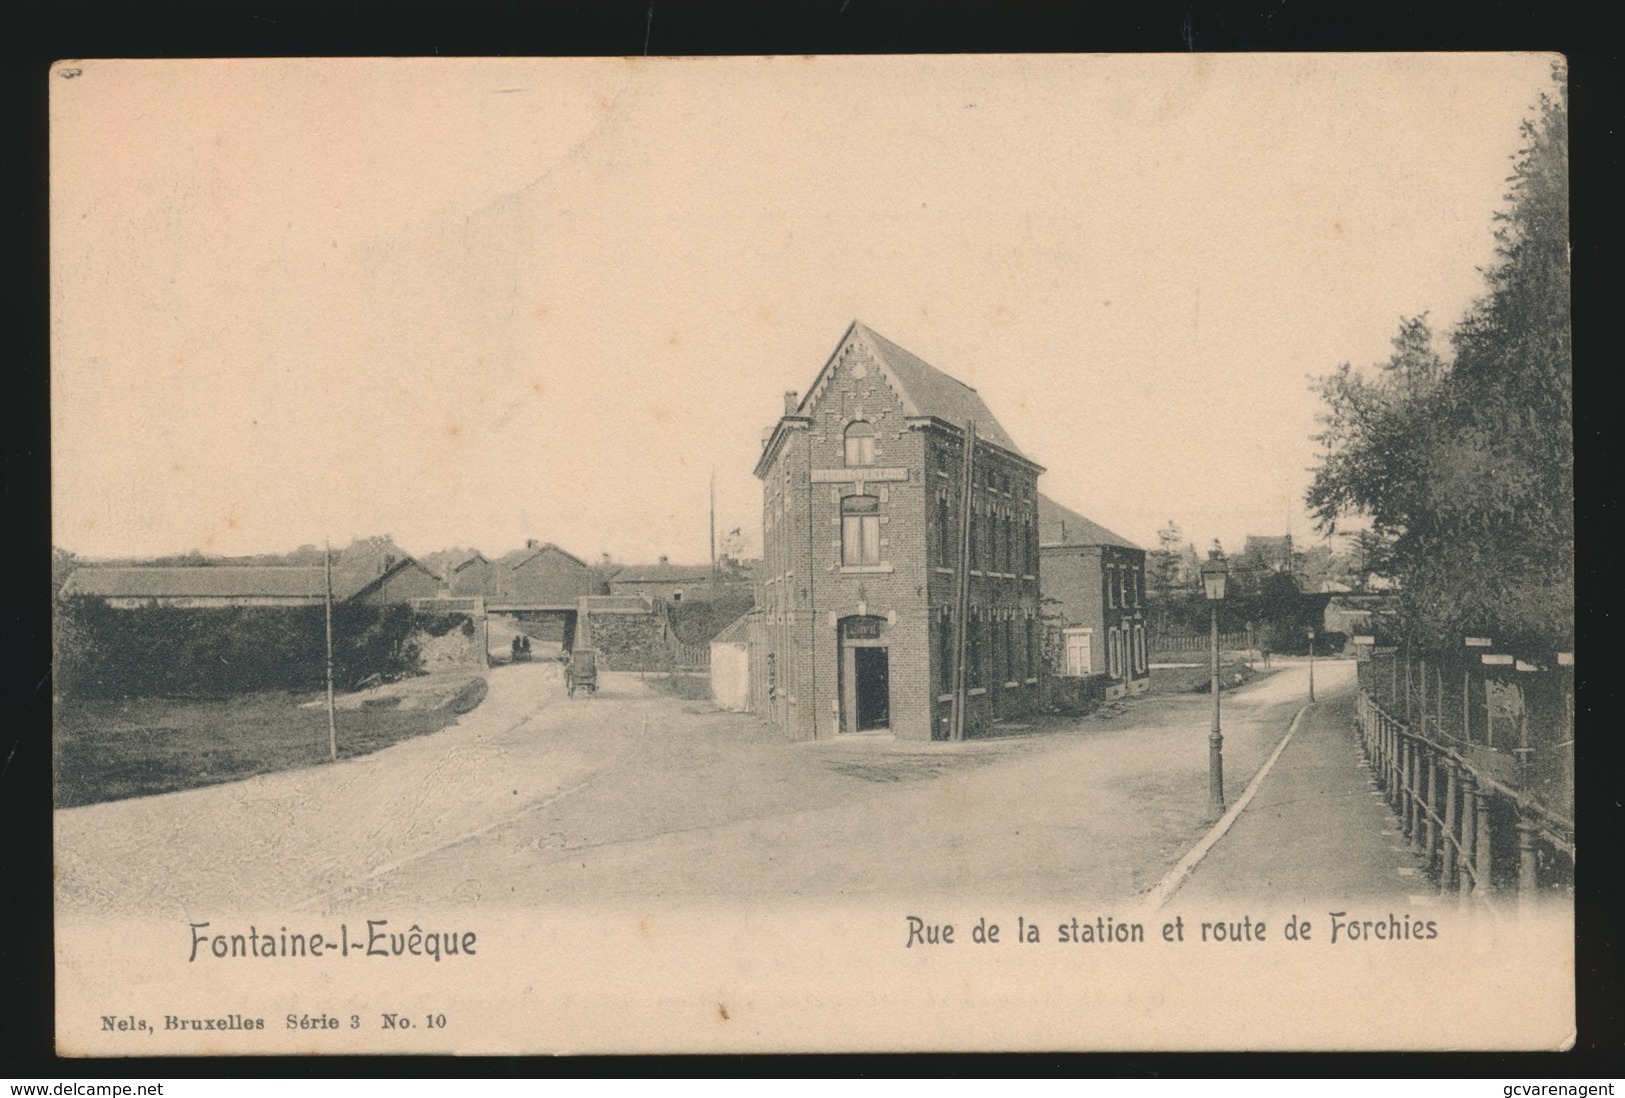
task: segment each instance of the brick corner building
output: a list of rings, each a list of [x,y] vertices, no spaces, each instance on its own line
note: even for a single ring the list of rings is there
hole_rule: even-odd
[[[750,679],[751,706],[799,740],[888,731],[901,740],[952,739],[1038,710],[1043,659],[1038,582],[1037,478],[1043,469],[1023,455],[976,392],[854,320],[804,396],[786,393],[784,416],[769,430],[755,473],[764,485],[763,544]]]

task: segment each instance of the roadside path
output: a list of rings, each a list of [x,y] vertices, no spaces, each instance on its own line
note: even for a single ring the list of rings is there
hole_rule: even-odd
[[[1353,731],[1354,694],[1345,689],[1309,708],[1299,727],[1250,802],[1168,903],[1172,905],[1210,900],[1245,900],[1266,896],[1279,904],[1330,901],[1382,900],[1415,908],[1436,904],[1419,857],[1406,848],[1397,821],[1377,791]]]

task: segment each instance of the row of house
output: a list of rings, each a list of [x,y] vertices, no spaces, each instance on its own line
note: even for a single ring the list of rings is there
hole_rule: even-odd
[[[95,597],[120,610],[159,607],[202,609],[237,607],[290,607],[322,604],[327,597],[327,570],[322,566],[272,565],[245,566],[221,565],[213,566],[87,566],[76,569],[64,583],[60,593],[65,597]],[[389,559],[381,569],[337,566],[332,571],[332,594],[335,601],[383,604],[433,597],[442,591],[439,577],[412,558]]]
[[[606,569],[592,566],[557,545],[532,539],[523,547],[492,560],[476,550],[436,571],[409,555],[360,552],[338,556],[331,571],[334,601],[376,604],[413,602],[427,599],[480,597],[489,609],[529,612],[574,610],[581,598],[608,594],[639,597],[649,601],[680,602],[686,595],[703,597],[712,586],[709,566],[674,565],[663,556],[657,564]],[[327,593],[327,570],[321,565],[200,565],[192,566],[85,566],[73,571],[62,587],[63,596],[96,596],[115,608],[134,609],[159,606],[194,609],[251,606],[288,607],[323,603]]]
[[[977,392],[855,320],[804,394],[786,393],[782,418],[766,432],[755,474],[763,483],[763,546],[755,610],[718,639],[735,659],[713,659],[713,686],[723,703],[753,709],[800,740],[885,730],[902,739],[952,739],[1038,712],[1047,676],[1099,680],[1108,696],[1143,690],[1148,683],[1143,612],[1145,551],[1038,493],[1043,468],[1022,452]]]

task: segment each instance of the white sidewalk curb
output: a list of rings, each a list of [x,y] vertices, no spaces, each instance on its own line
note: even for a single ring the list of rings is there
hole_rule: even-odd
[[[1229,828],[1254,797],[1258,789],[1297,730],[1311,704],[1305,704],[1296,713],[1286,734],[1263,765],[1255,775],[1242,794],[1204,836],[1158,884],[1145,898],[1140,905],[1140,914],[1148,916],[1159,910],[1179,889],[1194,869]]]

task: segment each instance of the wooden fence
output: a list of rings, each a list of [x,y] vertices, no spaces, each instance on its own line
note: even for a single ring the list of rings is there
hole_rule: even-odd
[[[1393,712],[1393,698],[1376,689],[1385,674],[1391,683],[1397,680],[1395,668],[1370,660],[1362,662],[1356,705],[1356,723],[1365,756],[1388,803],[1397,816],[1404,842],[1423,857],[1428,875],[1442,891],[1482,900],[1514,888],[1521,903],[1542,891],[1572,887],[1575,848],[1573,819],[1532,790],[1527,750],[1522,761],[1490,747],[1440,735],[1439,710],[1413,709],[1409,720]],[[1523,743],[1531,739],[1526,723]]]
[[[1195,635],[1161,635],[1148,637],[1149,651],[1154,654],[1185,654],[1210,652],[1211,638],[1209,634]],[[1248,634],[1244,632],[1222,633],[1219,640],[1221,650],[1246,650],[1252,647]]]
[[[676,666],[675,670],[699,673],[708,672],[710,664],[710,644],[687,644],[677,639],[667,626],[667,642]]]

